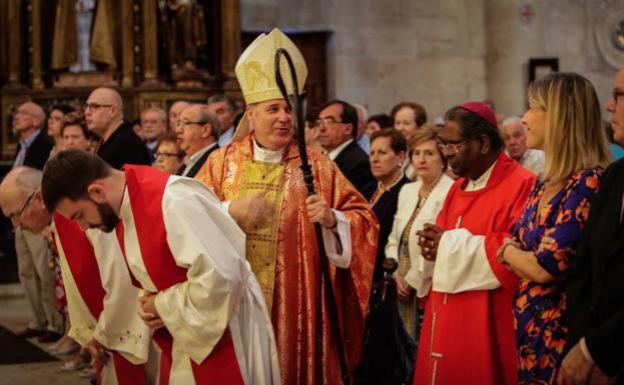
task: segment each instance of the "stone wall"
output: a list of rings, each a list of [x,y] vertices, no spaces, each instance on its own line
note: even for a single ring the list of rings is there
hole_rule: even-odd
[[[423,0],[242,0],[242,30],[267,30],[273,27],[303,30],[327,30],[332,32],[328,47],[329,73],[329,95],[364,104],[374,113],[387,111],[398,101],[411,100],[423,103],[432,120],[453,105],[469,100],[489,98],[495,101],[498,111],[507,115],[524,113],[529,58],[558,57],[561,71],[576,71],[589,78],[596,86],[602,102],[608,97],[617,65],[606,60],[597,42],[597,27],[615,9],[624,9],[624,0],[585,1],[581,0],[440,0],[435,2]],[[527,23],[521,18],[521,8],[531,4],[534,14]]]

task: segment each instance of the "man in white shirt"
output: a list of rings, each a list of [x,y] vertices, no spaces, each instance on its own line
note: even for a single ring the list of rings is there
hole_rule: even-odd
[[[503,139],[506,151],[508,155],[534,174],[540,176],[543,171],[545,163],[545,156],[543,151],[534,149],[527,148],[527,129],[519,117],[511,117],[504,120],[501,130],[501,135]]]

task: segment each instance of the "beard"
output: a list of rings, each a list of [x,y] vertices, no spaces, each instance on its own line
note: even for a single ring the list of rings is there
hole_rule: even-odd
[[[107,203],[96,203],[97,209],[101,218],[101,224],[94,226],[100,230],[107,233],[112,232],[115,228],[119,220],[119,218],[115,213],[112,207]]]

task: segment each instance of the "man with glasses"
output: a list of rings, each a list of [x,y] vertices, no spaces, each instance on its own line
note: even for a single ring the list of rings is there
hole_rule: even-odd
[[[176,133],[176,139],[180,147],[186,154],[184,162],[175,174],[189,177],[194,177],[204,164],[211,152],[220,147],[217,142],[220,134],[220,125],[218,120],[214,115],[210,114],[208,106],[203,104],[193,104],[181,111],[180,117],[177,122]]]
[[[592,202],[588,221],[568,273],[567,302],[567,318],[569,326],[568,354],[563,360],[559,376],[559,383],[566,385],[587,384],[624,384],[624,335],[621,330],[624,322],[624,241],[624,160],[619,160],[608,167],[601,180],[600,189]],[[605,107],[610,112],[615,142],[624,145],[624,67],[615,76],[613,93]]]
[[[321,108],[318,121],[318,133],[317,138],[323,147],[328,153],[328,157],[336,163],[344,175],[363,196],[369,201],[376,187],[376,182],[371,172],[368,155],[355,141],[358,131],[358,117],[356,109],[352,105],[340,100],[333,100],[328,102]]]
[[[29,167],[17,167],[8,174],[0,185],[0,208],[13,222],[35,233],[49,232],[51,227],[59,257],[64,287],[67,294],[68,312],[72,326],[67,334],[83,346],[88,347],[91,353],[99,362],[108,361],[99,374],[100,378],[116,379],[117,384],[145,384],[145,369],[141,364],[148,360],[149,329],[138,316],[138,302],[127,299],[138,296],[138,289],[131,284],[126,265],[120,251],[115,250],[114,245],[109,243],[100,248],[100,253],[96,255],[91,244],[99,239],[97,230],[89,230],[86,234],[72,221],[57,214],[53,215],[55,224],[51,225],[52,216],[45,206],[41,194],[42,171]]]
[[[18,264],[18,273],[34,315],[34,320],[30,322],[26,328],[16,334],[24,338],[39,336],[40,342],[54,342],[60,338],[64,330],[62,317],[56,310],[54,303],[55,297],[55,270],[52,261],[52,253],[48,243],[44,237],[22,225],[20,219],[29,216],[32,196],[24,195],[23,199],[14,203],[10,210],[5,211],[10,218],[15,228],[15,246]],[[52,141],[40,131],[45,122],[45,112],[40,106],[32,102],[27,102],[20,105],[15,112],[13,120],[13,129],[19,140],[19,148],[13,163],[13,169],[24,166],[42,169],[53,146]]]
[[[96,89],[90,94],[84,107],[85,118],[88,128],[102,138],[97,150],[97,155],[106,161],[114,168],[121,169],[124,164],[134,164],[151,165],[152,159],[145,144],[124,120],[122,99],[118,92],[110,88],[102,87]]]
[[[417,232],[423,257],[430,261],[435,261],[432,279],[432,288],[427,302],[416,362],[414,384],[442,384],[478,383],[491,384],[517,384],[517,364],[513,317],[511,305],[518,277],[497,260],[497,254],[505,239],[510,237],[514,225],[521,215],[535,177],[503,152],[503,143],[498,133],[496,117],[492,109],[482,102],[469,102],[450,109],[446,114],[446,120],[440,136],[443,141],[440,147],[454,173],[461,177],[451,187],[435,224],[425,224],[423,230]]]

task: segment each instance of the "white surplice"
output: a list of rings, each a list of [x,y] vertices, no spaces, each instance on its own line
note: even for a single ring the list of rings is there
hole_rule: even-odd
[[[245,257],[245,235],[227,213],[212,192],[200,182],[184,177],[170,176],[162,200],[162,209],[168,245],[177,265],[187,269],[187,280],[157,293],[155,301],[156,308],[167,329],[173,337],[172,362],[170,384],[195,384],[190,359],[197,363],[202,362],[212,351],[228,326],[231,336],[244,383],[261,385],[280,384],[279,364],[272,327],[260,287]],[[156,292],[156,287],[148,273],[142,258],[130,200],[126,189],[120,211],[120,217],[124,225],[124,239],[126,255],[130,269],[145,290]]]
[[[127,267],[122,255],[120,246],[114,233],[105,233],[98,230],[87,230],[86,234],[94,249],[101,281],[105,292],[102,311],[98,319],[93,315],[81,295],[68,264],[61,240],[55,231],[56,243],[60,261],[61,271],[67,299],[68,313],[71,325],[68,335],[78,342],[81,346],[86,346],[93,338],[108,349],[116,351],[133,364],[146,364],[149,358],[153,374],[146,371],[149,383],[154,383],[156,369],[153,365],[157,358],[154,351],[150,349],[151,342],[149,329],[137,314],[139,289],[132,285]],[[114,360],[108,360],[101,373],[101,383],[105,385],[118,385]]]

